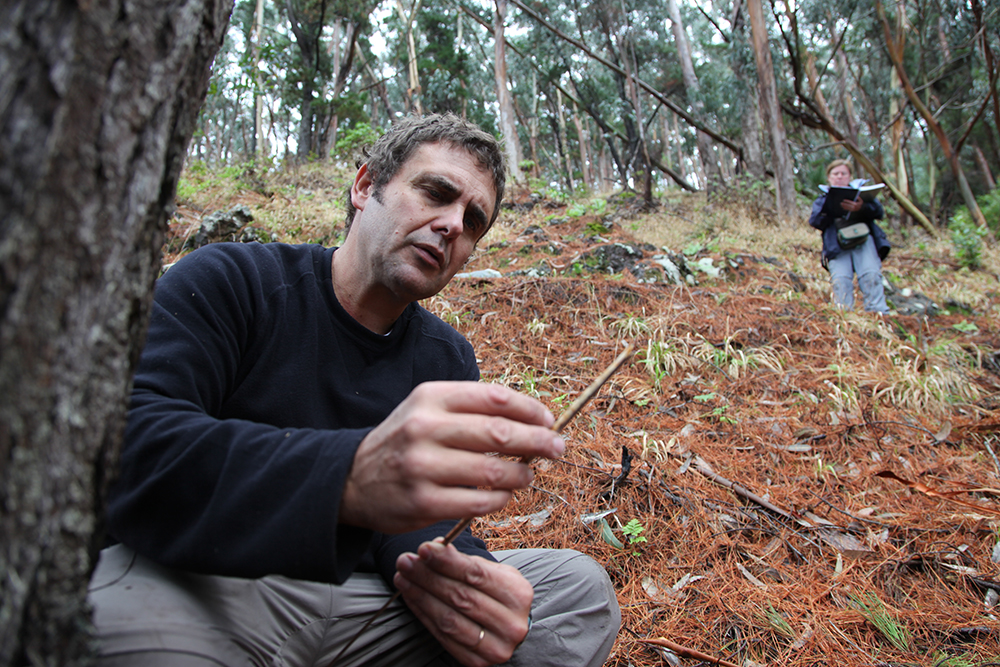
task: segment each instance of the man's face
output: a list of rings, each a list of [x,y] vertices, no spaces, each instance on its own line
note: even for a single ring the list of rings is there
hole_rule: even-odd
[[[373,282],[388,289],[399,299],[410,301],[426,298],[439,292],[467,261],[479,239],[487,230],[492,217],[496,194],[491,174],[480,167],[475,157],[466,151],[447,143],[433,143],[420,146],[376,197],[371,177],[363,166],[352,189],[352,200],[357,210],[350,236],[359,235],[358,242],[370,264]]]
[[[838,165],[829,172],[828,177],[829,185],[836,187],[847,187],[851,180],[851,170],[845,165]]]

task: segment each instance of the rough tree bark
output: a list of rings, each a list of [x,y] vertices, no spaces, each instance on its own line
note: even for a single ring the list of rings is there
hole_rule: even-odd
[[[205,95],[211,63],[222,42],[233,0],[92,0],[83,3],[52,0],[6,0],[0,4],[0,462],[0,665],[85,665],[93,648],[85,589],[101,542],[106,485],[117,460],[131,378],[146,327],[153,282],[159,271],[160,248],[185,150]]]

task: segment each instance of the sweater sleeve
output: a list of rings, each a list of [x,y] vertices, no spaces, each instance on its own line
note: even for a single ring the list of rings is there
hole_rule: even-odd
[[[263,298],[253,269],[242,255],[222,253],[208,248],[180,260],[157,284],[148,337],[134,383],[118,477],[111,490],[108,513],[110,535],[159,563],[189,571],[244,577],[278,574],[304,579],[340,582],[348,577],[374,538],[370,531],[337,527],[340,498],[357,446],[370,429],[336,430],[282,427],[222,415],[224,404],[242,374],[241,357],[261,323],[256,322]]]
[[[827,217],[823,212],[823,208],[826,200],[826,196],[822,195],[813,202],[810,217],[808,222],[812,227],[822,231],[828,226],[830,222]]]

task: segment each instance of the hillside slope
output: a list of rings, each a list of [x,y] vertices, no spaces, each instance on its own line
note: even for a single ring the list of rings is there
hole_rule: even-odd
[[[1000,661],[1000,329],[996,256],[989,254],[984,272],[958,272],[943,243],[911,236],[892,252],[884,268],[897,312],[885,318],[837,311],[829,303],[827,279],[818,261],[819,238],[811,229],[781,230],[740,206],[708,206],[698,197],[664,200],[656,212],[636,214],[629,198],[570,205],[527,199],[508,209],[467,266],[468,273],[425,304],[468,337],[479,354],[483,378],[537,396],[557,414],[631,341],[637,353],[565,430],[569,451],[559,462],[539,462],[533,489],[517,495],[504,513],[479,519],[475,528],[495,548],[547,546],[579,548],[600,560],[612,575],[624,613],[624,626],[608,665],[700,664],[684,647],[739,665],[985,664]],[[263,194],[245,189],[187,200],[172,230],[176,240],[192,236],[204,209],[246,205],[267,239],[336,243],[342,183],[329,176],[305,171],[303,185],[294,179]],[[176,257],[180,242],[167,244],[166,262]]]

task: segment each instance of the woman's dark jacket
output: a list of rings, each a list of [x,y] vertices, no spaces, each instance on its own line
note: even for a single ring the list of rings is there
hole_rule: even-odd
[[[814,201],[809,221],[811,226],[822,231],[822,253],[825,262],[839,255],[842,250],[837,237],[837,230],[834,219],[824,213],[823,209],[827,196],[823,194]],[[884,208],[878,200],[867,201],[858,212],[852,214],[852,221],[868,223],[880,260],[884,260],[889,254],[891,246],[885,233],[875,221],[884,218]]]

